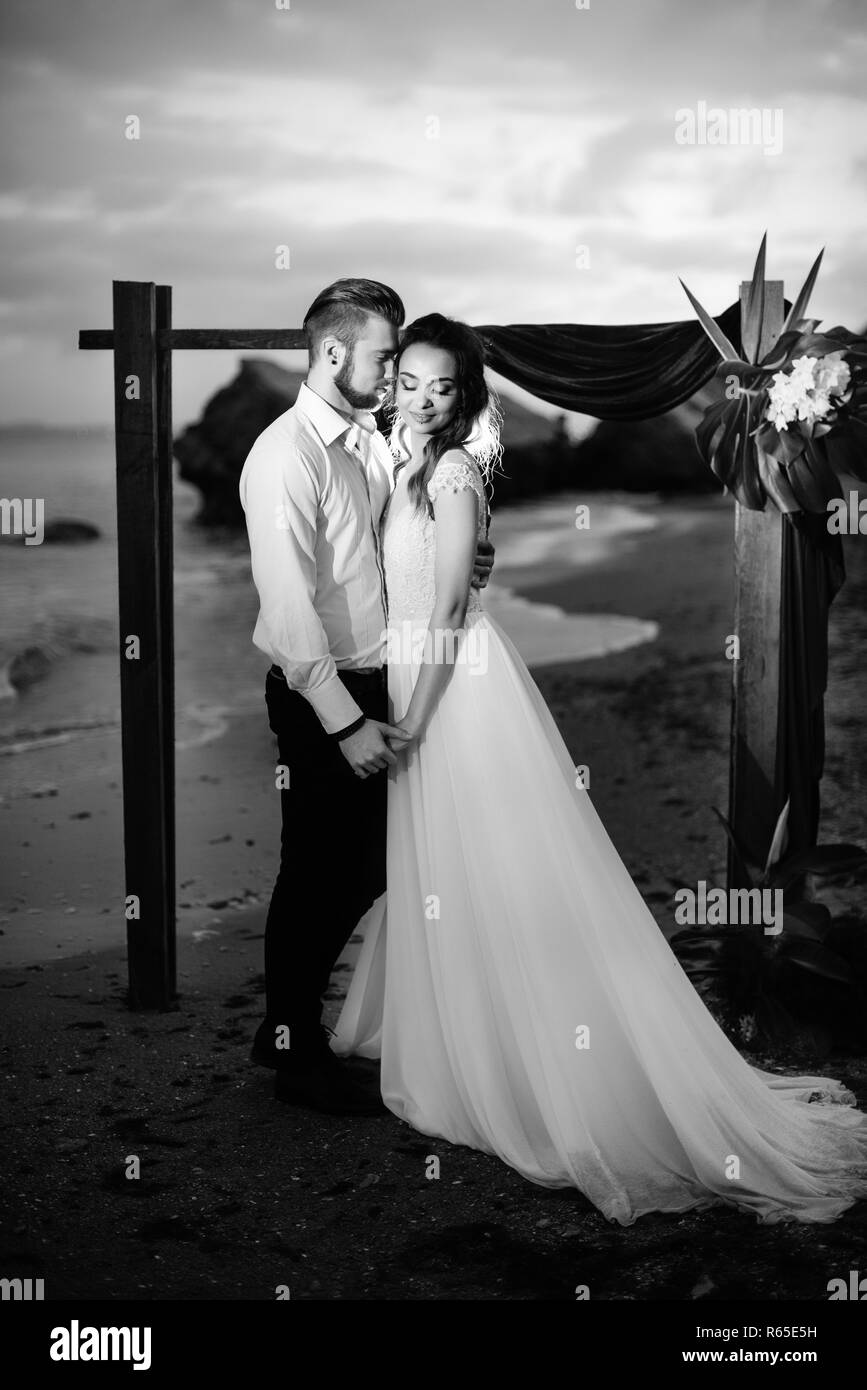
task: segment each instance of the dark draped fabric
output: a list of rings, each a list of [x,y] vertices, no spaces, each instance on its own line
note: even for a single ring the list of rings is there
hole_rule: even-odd
[[[485,343],[487,363],[492,370],[555,406],[609,420],[635,421],[660,415],[685,401],[710,379],[722,360],[697,319],[654,324],[605,326],[576,324],[485,326],[475,329]],[[740,341],[740,306],[735,303],[715,320],[737,348]]]
[[[489,368],[550,404],[605,420],[636,421],[661,415],[687,400],[711,378],[722,360],[697,319],[665,323],[610,326],[576,324],[479,326]],[[819,787],[824,765],[824,694],[827,686],[828,608],[845,579],[841,537],[828,535],[824,517],[795,513],[784,527],[782,564],[780,634],[780,697],[774,794],[777,814],[790,799],[788,853],[816,844],[819,818]],[[740,351],[740,305],[733,304],[715,320]],[[763,864],[769,845],[748,847]]]
[[[781,694],[777,734],[775,801],[780,810],[790,797],[788,824],[790,852],[817,844],[820,810],[819,788],[825,762],[824,700],[828,671],[828,608],[846,579],[841,536],[828,534],[825,515],[801,513],[792,514],[792,524],[784,526],[782,559],[780,676]]]

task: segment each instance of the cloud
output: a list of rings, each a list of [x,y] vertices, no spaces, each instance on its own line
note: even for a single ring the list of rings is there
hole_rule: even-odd
[[[720,9],[681,0],[622,0],[579,11],[566,0],[403,0],[292,0],[289,11],[265,0],[80,0],[5,0],[0,113],[5,132],[0,224],[4,245],[0,309],[7,332],[0,395],[5,413],[110,419],[110,370],[74,348],[78,327],[109,325],[112,279],[151,279],[175,286],[175,322],[189,326],[295,324],[319,287],[339,274],[360,273],[395,282],[413,313],[439,307],[475,322],[544,321],[624,322],[688,316],[678,274],[715,308],[732,301],[766,226],[770,231],[771,273],[798,282],[823,242],[830,248],[817,295],[836,321],[863,317],[861,253],[867,222],[863,70],[866,46],[857,0],[738,0]],[[785,112],[784,153],[773,160],[756,149],[679,147],[673,140],[674,112],[699,100],[726,107],[779,104]],[[191,415],[225,361],[203,354],[178,359],[177,412]],[[289,244],[292,270],[275,270],[275,247]],[[142,120],[139,141],[124,136],[130,113]],[[590,247],[590,268],[576,266],[577,245]]]

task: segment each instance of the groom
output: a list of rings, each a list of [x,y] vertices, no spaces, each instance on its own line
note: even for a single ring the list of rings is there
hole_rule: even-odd
[[[276,1071],[276,1095],[281,1100],[339,1114],[382,1113],[380,1096],[332,1052],[321,1020],[323,995],[335,963],[359,920],[386,888],[387,770],[407,733],[388,722],[387,676],[382,657],[388,617],[378,524],[392,488],[394,460],[371,412],[383,404],[392,376],[405,307],[394,290],[374,280],[342,279],[322,290],[303,319],[310,365],[295,404],[258,435],[238,480],[260,609],[252,641],[274,662],[266,676],[265,703],[289,785],[281,790],[281,859],[265,930],[266,1017],[255,1035],[251,1059]],[[493,564],[493,546],[480,540],[473,582],[483,588]]]

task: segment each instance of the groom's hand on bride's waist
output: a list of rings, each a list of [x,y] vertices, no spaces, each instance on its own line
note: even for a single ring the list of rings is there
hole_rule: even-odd
[[[363,778],[398,762],[396,756],[386,739],[400,740],[399,746],[411,736],[399,726],[368,718],[358,730],[340,741],[340,748],[356,776]]]
[[[472,587],[480,589],[486,587],[494,562],[495,547],[486,537],[477,541],[477,548],[474,563],[472,582]]]

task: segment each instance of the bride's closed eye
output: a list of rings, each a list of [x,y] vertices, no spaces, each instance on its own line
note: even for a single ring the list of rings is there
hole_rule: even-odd
[[[427,390],[433,395],[445,398],[453,394],[454,388],[450,385],[444,385],[438,386],[432,382],[427,385]],[[418,383],[418,379],[407,375],[401,374],[400,379],[400,385],[402,390],[411,391],[417,389]]]

